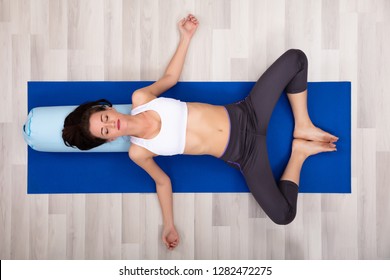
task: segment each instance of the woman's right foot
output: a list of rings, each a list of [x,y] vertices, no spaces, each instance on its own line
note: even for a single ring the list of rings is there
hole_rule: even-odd
[[[326,132],[310,123],[309,125],[301,126],[296,126],[293,134],[294,138],[308,140],[312,141],[325,142],[332,143],[337,142],[339,138],[327,132]]]
[[[301,139],[294,139],[292,145],[292,152],[297,154],[300,155],[306,159],[307,157],[323,152],[330,152],[337,151],[336,146],[334,143],[330,143],[315,141],[309,141]]]

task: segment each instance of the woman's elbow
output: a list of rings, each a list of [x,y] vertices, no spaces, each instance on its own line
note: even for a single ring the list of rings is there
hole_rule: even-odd
[[[171,181],[169,177],[167,176],[168,177],[161,178],[155,181],[156,185],[156,187],[170,187],[171,185]]]
[[[172,87],[176,85],[180,77],[174,74],[170,73],[166,73],[165,76],[166,79],[170,87]]]

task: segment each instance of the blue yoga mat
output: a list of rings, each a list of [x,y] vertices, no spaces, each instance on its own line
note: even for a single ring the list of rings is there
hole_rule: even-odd
[[[149,175],[130,160],[127,153],[59,153],[37,152],[28,147],[28,194],[47,193],[144,193],[155,192],[155,185]],[[351,82],[315,82],[308,85],[308,102],[309,114],[316,125],[340,138],[337,144],[338,151],[333,153],[324,153],[309,157],[303,166],[299,191],[305,193],[351,193]],[[211,156],[195,156],[179,155],[170,157],[156,157],[156,161],[170,177],[174,192],[249,192],[248,188],[240,172],[218,159]],[[133,90],[149,85],[153,82],[28,82],[28,110],[40,106],[75,105],[88,101],[105,98],[116,104],[130,104]],[[181,82],[162,95],[190,102],[203,102],[218,105],[228,104],[244,99],[253,87],[254,82]],[[275,177],[279,179],[290,156],[293,127],[293,120],[291,110],[286,95],[283,94],[276,106],[270,122],[267,139],[269,156]]]

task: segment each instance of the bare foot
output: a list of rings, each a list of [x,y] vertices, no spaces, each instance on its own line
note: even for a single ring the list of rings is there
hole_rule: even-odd
[[[339,138],[327,132],[326,132],[312,124],[311,125],[303,126],[296,126],[293,134],[294,138],[321,142],[325,142],[332,143],[336,142]]]
[[[309,141],[301,139],[294,139],[292,145],[292,149],[293,153],[296,153],[303,156],[305,159],[310,156],[313,155],[323,152],[328,152],[337,151],[336,146],[334,143],[330,143],[314,141]]]

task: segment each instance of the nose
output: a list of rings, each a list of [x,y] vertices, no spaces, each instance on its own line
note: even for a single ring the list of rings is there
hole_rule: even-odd
[[[105,126],[108,128],[116,128],[116,121],[115,120],[111,120],[113,121],[106,122]]]

